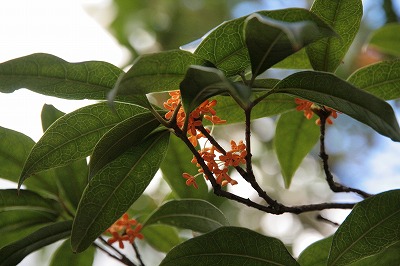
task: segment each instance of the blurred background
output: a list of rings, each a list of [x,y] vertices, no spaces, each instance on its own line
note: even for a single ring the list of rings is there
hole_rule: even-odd
[[[132,0],[16,0],[0,2],[0,62],[37,52],[50,53],[71,62],[94,60],[106,61],[125,69],[141,54],[178,48],[199,38],[224,21],[264,9],[279,9],[293,7],[309,8],[313,1],[301,0],[258,0],[250,1],[228,0],[224,1],[206,0],[150,0],[146,1]],[[400,145],[375,133],[367,127],[341,114],[327,132],[327,148],[333,173],[345,185],[357,187],[371,193],[377,193],[389,189],[400,188]],[[273,152],[272,140],[274,136],[276,117],[255,120],[253,124],[255,173],[265,190],[287,205],[307,204],[312,202],[335,201],[345,202],[361,200],[356,196],[348,194],[333,195],[326,185],[316,149],[306,158],[297,172],[289,190],[284,189],[279,164]],[[232,225],[243,226],[280,239],[285,243],[295,256],[311,243],[333,233],[335,226],[316,220],[316,213],[297,215],[288,214],[277,216],[262,213],[224,200],[214,199],[214,204],[218,205],[230,219]],[[36,141],[42,136],[40,112],[44,103],[51,104],[65,112],[70,112],[82,106],[92,103],[91,101],[70,101],[44,96],[22,89],[12,94],[0,94],[0,125],[24,133]],[[387,23],[399,22],[400,10],[400,0],[364,0],[364,16],[359,33],[337,73],[341,77],[345,78],[358,68],[390,57],[366,46],[371,32]],[[139,212],[160,204],[170,192],[168,185],[162,180],[160,172],[140,200],[133,208]],[[243,139],[243,125],[230,125],[215,130],[215,136],[223,142],[232,139]],[[34,254],[24,260],[20,265],[44,265],[55,246]],[[157,265],[164,255],[139,242],[145,261],[150,265]],[[331,211],[322,212],[323,216],[339,224],[346,217],[348,211]],[[119,265],[116,261],[98,252],[95,259],[95,265]],[[233,191],[245,197],[257,198],[242,181]],[[400,122],[399,103],[389,102],[394,106]],[[15,184],[2,181],[0,186],[15,188]],[[283,77],[286,72],[279,72]]]

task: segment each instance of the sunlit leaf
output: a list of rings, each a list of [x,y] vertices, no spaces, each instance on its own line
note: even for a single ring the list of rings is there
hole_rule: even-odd
[[[301,266],[326,266],[327,264],[327,260],[332,242],[333,237],[331,235],[330,237],[320,240],[312,244],[305,249],[300,255],[298,259],[298,263],[299,262]]]
[[[35,251],[39,249],[55,242],[64,238],[68,237],[71,231],[72,221],[62,221],[44,227],[38,230],[26,237],[22,239],[16,241],[11,244],[4,247],[0,249],[0,265],[16,265],[23,260],[26,256]]]
[[[364,90],[376,96],[385,100],[391,100],[400,98],[400,59],[395,59],[397,60],[385,61],[370,65],[360,69],[355,72],[348,78],[348,82],[359,88]]]
[[[174,247],[182,242],[176,229],[172,227],[164,225],[151,225],[143,228],[141,232],[144,236],[145,241],[151,246],[158,251],[166,253],[170,251]]]
[[[185,78],[180,85],[182,104],[186,113],[189,113],[204,101],[209,98],[218,94],[229,93],[241,107],[245,107],[249,102],[251,91],[248,87],[240,83],[236,83],[232,82],[225,77],[222,71],[214,68],[198,66],[191,66],[186,73]]]
[[[19,181],[19,185],[32,174],[45,170],[66,165],[74,161],[88,156],[92,151],[95,145],[102,135],[115,125],[125,119],[145,111],[145,109],[135,105],[116,103],[113,111],[106,103],[100,103],[88,106],[79,109],[64,116],[53,124],[36,144],[31,151],[25,164]]]
[[[51,259],[50,266],[84,266],[93,265],[93,262],[96,249],[95,247],[89,247],[85,252],[77,254],[73,253],[71,249],[70,243],[71,242],[67,240],[62,243],[62,244],[54,253]]]
[[[332,27],[339,36],[321,40],[308,46],[306,50],[313,68],[321,71],[334,72],[341,63],[359,29],[363,11],[362,0],[338,0],[334,1],[328,0],[315,0],[310,10]]]
[[[305,48],[303,48],[289,56],[283,60],[272,66],[272,68],[291,69],[312,69],[312,67],[307,54]]]
[[[191,163],[193,156],[188,147],[179,139],[175,135],[171,134],[170,145],[169,145],[167,154],[164,160],[161,165],[161,169],[163,174],[163,177],[167,182],[176,196],[180,198],[200,198],[205,199],[207,196],[207,186],[205,181],[203,177],[199,176],[196,180],[197,186],[198,184],[198,189],[196,189],[192,186],[188,187],[185,182],[186,181],[182,176],[183,173],[196,174],[198,169],[195,165]]]
[[[253,76],[259,75],[272,66],[293,54],[301,48],[322,38],[334,35],[334,32],[326,25],[319,26],[311,20],[291,22],[287,22],[276,20],[256,13],[249,16],[245,21],[245,40],[249,53]]]
[[[250,60],[245,42],[244,33],[244,22],[247,17],[246,16],[225,22],[212,31],[201,43],[194,53],[211,62],[228,76],[236,75],[247,69],[250,65]],[[269,11],[259,11],[258,14],[269,17],[271,19],[280,20],[286,22],[313,21],[320,27],[325,27],[329,28],[321,19],[306,9],[294,8]],[[295,64],[291,68],[298,68]],[[303,64],[298,66],[302,68]]]
[[[289,112],[281,115],[277,123],[274,141],[275,150],[280,164],[283,177],[286,188],[289,188],[293,177],[305,156],[310,152],[317,142],[319,137],[319,127],[311,120],[306,119],[302,112]]]
[[[65,166],[53,169],[52,173],[52,179],[56,180],[60,191],[62,194],[62,198],[68,200],[72,205],[75,210],[77,207],[84,189],[87,184],[88,169],[85,157],[69,164]],[[42,121],[42,126],[44,131],[53,123],[59,118],[65,114],[54,107],[54,106],[45,104],[42,109],[41,115]]]
[[[162,131],[151,135],[139,145],[130,148],[123,154],[103,168],[90,181],[80,202],[74,222],[71,238],[72,249],[76,252],[81,252],[90,246],[92,242],[128,210],[132,203],[139,198],[157,171],[166,153],[168,147],[169,131]]]
[[[119,123],[102,136],[102,137],[96,145],[91,156],[89,167],[90,167],[90,173],[89,178],[93,177],[101,169],[110,162],[122,154],[128,149],[135,145],[139,144],[144,138],[160,124],[151,112],[144,112],[131,117]]]
[[[375,48],[384,53],[395,56],[400,56],[400,23],[389,23],[378,29],[373,32],[370,37],[368,45]]]
[[[190,65],[201,65],[205,63],[205,60],[189,52],[181,50],[174,50],[140,56],[129,70],[118,83],[115,89],[120,94],[124,95],[145,94],[153,92],[170,91],[179,89],[179,84],[183,79],[187,70]]]
[[[217,208],[208,202],[203,200],[196,199],[184,199],[180,200],[174,200],[166,202],[153,213],[148,218],[144,223],[144,225],[158,224],[165,224],[192,230],[203,233],[211,231],[220,227],[229,225],[228,221],[222,212]]]
[[[334,234],[327,265],[346,265],[379,253],[388,247],[392,245],[400,242],[400,234],[398,221],[400,220],[400,190],[392,190],[376,195],[357,204],[353,210]]]
[[[349,83],[332,74],[321,72],[304,71],[296,73],[284,79],[275,86],[274,93],[286,93],[298,97],[323,105],[330,107],[347,115],[369,126],[379,133],[390,138],[395,141],[400,141],[400,129],[393,111],[390,105],[381,99],[374,96],[362,90],[358,89]]]
[[[88,99],[105,100],[108,92],[112,89],[118,78],[124,72],[117,67],[107,62],[94,61],[75,63],[70,63],[62,59],[50,54],[38,53],[14,59],[0,64],[0,92],[4,92],[9,93],[21,88],[26,88],[32,91],[46,95],[69,99]],[[124,97],[123,100],[136,102],[134,97]],[[136,97],[139,103],[141,97]]]
[[[280,265],[284,266],[299,265],[296,261],[290,254],[284,245],[280,240],[262,235],[248,229],[236,227],[221,227],[221,228],[200,236],[191,239],[179,245],[169,252],[160,265],[165,266],[174,265],[196,265],[200,266],[204,265],[258,265],[262,266],[271,265]]]

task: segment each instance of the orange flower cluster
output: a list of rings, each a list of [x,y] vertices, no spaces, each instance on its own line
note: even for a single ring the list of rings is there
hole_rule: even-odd
[[[295,102],[297,105],[296,110],[301,111],[303,111],[305,116],[308,120],[312,118],[314,114],[314,110],[320,109],[321,108],[317,105],[309,101],[300,99],[299,98],[295,98]],[[325,107],[326,110],[330,112],[330,116],[325,121],[329,124],[333,124],[333,122],[330,117],[336,119],[338,115],[338,112],[328,107]],[[319,117],[316,121],[317,126],[318,125],[322,125]]]
[[[242,140],[237,145],[235,141],[231,140],[231,150],[227,151],[225,155],[222,154],[218,156],[218,159],[216,159],[217,155],[215,152],[219,152],[216,147],[212,146],[210,147],[206,147],[199,151],[200,156],[202,157],[206,164],[209,170],[214,174],[216,178],[216,182],[222,186],[226,186],[227,184],[236,185],[237,181],[231,178],[228,174],[229,166],[235,167],[245,163],[245,158],[247,154],[246,147]],[[195,181],[196,176],[203,174],[206,179],[208,178],[204,174],[204,170],[200,168],[197,175],[193,176],[187,173],[183,173],[183,177],[187,179],[186,183],[188,186],[192,185],[196,188],[198,187]],[[193,157],[192,161],[198,168],[200,165],[195,157]]]
[[[197,146],[199,139],[205,136],[199,131],[195,128],[202,125],[202,118],[208,120],[214,124],[221,124],[226,123],[226,120],[222,120],[216,115],[216,111],[212,108],[217,104],[217,100],[206,100],[190,113],[188,120],[188,127],[187,132],[189,136],[189,139],[193,146]],[[179,105],[180,101],[180,91],[173,91],[169,93],[170,97],[163,105],[168,111],[165,115],[165,119],[171,119],[176,109]],[[182,129],[185,121],[186,115],[182,106],[180,106],[177,115],[177,125]]]
[[[144,237],[140,232],[143,226],[134,219],[129,219],[129,217],[127,213],[125,213],[122,217],[115,222],[110,228],[108,228],[106,232],[108,232],[113,236],[106,241],[110,244],[117,242],[119,243],[119,248],[123,249],[124,245],[123,241],[128,241],[132,244],[136,238],[143,239]]]
[[[241,141],[237,144],[232,139],[231,144],[231,150],[224,155],[214,146],[209,147],[205,147],[199,151],[200,156],[203,158],[208,168],[215,176],[217,183],[223,186],[229,184],[233,185],[237,184],[237,181],[232,179],[228,174],[228,170],[229,166],[236,166],[245,163],[245,157],[247,153],[245,144]],[[206,100],[190,113],[188,120],[188,131],[187,129],[188,138],[195,148],[198,144],[198,139],[206,137],[195,127],[201,126],[203,118],[210,121],[213,125],[226,123],[226,120],[221,120],[216,114],[214,107],[218,102],[215,100]],[[164,104],[164,106],[168,111],[164,118],[171,119],[180,103],[180,91],[174,91],[169,93],[170,97]],[[197,175],[194,176],[184,172],[182,175],[186,180],[186,185],[195,187],[197,190],[198,186],[195,180],[197,176],[203,174],[206,179],[207,178],[197,161],[194,156],[191,162],[200,168]],[[181,129],[183,128],[186,116],[182,106],[181,106],[177,113],[177,124]],[[216,152],[220,153],[217,159]]]

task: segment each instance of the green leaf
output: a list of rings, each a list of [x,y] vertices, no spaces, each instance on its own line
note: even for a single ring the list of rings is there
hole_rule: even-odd
[[[105,99],[107,93],[114,85],[118,78],[123,72],[117,67],[108,63],[95,61],[76,63],[69,63],[58,57],[48,54],[38,53],[11,60],[0,64],[0,91],[9,93],[21,88],[27,88],[35,92],[56,97],[70,99]]]
[[[77,254],[73,253],[71,249],[70,242],[71,241],[65,240],[62,245],[56,250],[51,259],[50,266],[71,266],[69,265],[78,266],[84,266],[93,265],[94,256],[96,249],[95,247],[89,247],[85,252]]]
[[[355,266],[376,265],[397,265],[400,260],[400,242],[386,248],[381,252],[375,255],[367,257],[354,263],[351,263],[350,266]]]
[[[152,131],[159,126],[158,120],[149,112],[144,112],[131,117],[117,124],[106,133],[102,137],[96,145],[92,154],[89,165],[90,171],[89,178],[93,177],[96,173],[109,163],[125,152],[128,149],[138,144]]]
[[[152,54],[142,55],[137,59],[129,70],[121,79],[115,88],[118,92],[118,94],[128,95],[139,94],[145,94],[153,92],[157,92],[177,90],[179,89],[179,84],[183,79],[187,70],[190,65],[201,65],[205,63],[205,61],[199,57],[189,52],[181,50],[173,50],[171,51],[161,52]]]
[[[327,264],[327,260],[332,242],[333,237],[331,236],[324,239],[318,241],[312,244],[305,249],[300,255],[298,259],[299,264],[302,266],[326,266]]]
[[[143,224],[143,226],[154,224],[165,224],[195,231],[203,233],[211,231],[220,227],[229,225],[229,222],[221,211],[213,205],[206,201],[198,199],[183,199],[179,200],[174,200],[166,202],[150,215]]]
[[[352,85],[334,75],[329,73],[308,71],[304,71],[293,74],[279,82],[274,89],[274,93],[287,93],[297,97],[300,97],[318,104],[327,106],[346,114],[355,119],[369,126],[379,133],[390,138],[394,141],[400,141],[400,129],[393,110],[389,104],[382,100],[362,90],[358,89]]]
[[[391,100],[400,98],[400,59],[395,59],[397,60],[385,61],[370,65],[360,69],[355,72],[348,78],[348,82],[359,88],[364,90],[376,96],[385,100]]]
[[[31,175],[44,170],[62,166],[87,156],[91,153],[95,145],[102,135],[115,125],[129,117],[145,111],[144,108],[134,105],[118,103],[113,110],[105,103],[100,103],[84,107],[66,115],[56,121],[45,133],[32,149],[22,171],[19,182],[19,186]]]
[[[331,249],[328,260],[328,265],[347,265],[383,251],[383,250],[392,245],[400,242],[400,233],[398,221],[400,220],[400,190],[392,190],[376,195],[357,204],[353,210],[339,228],[334,235]]]
[[[312,67],[307,54],[305,48],[303,48],[289,56],[283,60],[272,66],[272,68],[291,69],[312,69]]]
[[[180,85],[182,104],[185,110],[185,113],[189,113],[195,109],[199,105],[207,99],[218,94],[229,93],[241,107],[245,107],[249,104],[249,100],[251,93],[250,89],[242,84],[229,81],[220,70],[214,68],[199,66],[191,66],[188,70],[184,79]]]
[[[178,138],[173,134],[171,134],[170,143],[168,149],[167,154],[164,160],[161,165],[161,169],[163,174],[163,177],[169,185],[172,190],[177,197],[182,198],[199,198],[206,199],[208,190],[206,183],[203,177],[199,176],[196,180],[198,186],[198,190],[191,186],[189,187],[185,184],[185,180],[182,176],[183,173],[196,174],[198,169],[195,165],[191,163],[193,156],[188,147]]]
[[[90,246],[92,242],[128,210],[132,203],[136,201],[150,182],[157,171],[166,153],[168,146],[169,134],[168,130],[152,134],[140,144],[130,148],[126,152],[110,163],[95,175],[90,181],[84,193],[81,201],[79,205],[75,219],[71,236],[71,244],[74,252],[81,252]]]
[[[320,131],[318,126],[312,120],[308,120],[303,114],[303,112],[289,112],[281,115],[277,123],[274,141],[275,150],[280,164],[286,189],[290,186],[293,176],[304,158],[311,150],[314,147],[318,140]]]
[[[63,222],[58,222],[40,229],[28,236],[0,249],[0,265],[16,265],[23,260],[26,256],[35,251],[43,247],[53,243],[66,237],[70,234],[72,225],[72,221],[61,221]]]
[[[87,184],[88,169],[86,159],[81,159],[66,166],[57,168],[53,170],[53,178],[57,181],[59,189],[62,194],[62,199],[67,199],[72,205],[74,209],[76,209],[80,200],[83,191]],[[54,107],[54,106],[45,104],[42,109],[41,117],[42,119],[42,126],[44,131],[59,118],[65,114]]]
[[[312,65],[315,70],[334,72],[341,63],[356,35],[359,29],[363,11],[362,0],[338,0],[334,1],[328,0],[315,0],[310,10],[332,27],[339,37],[332,37],[327,39],[323,39],[315,43],[308,46],[306,50]]]
[[[170,251],[174,247],[182,242],[180,238],[176,229],[172,227],[164,225],[150,225],[152,226],[147,226],[142,229],[141,232],[144,236],[145,241],[151,246],[158,251],[166,253]]]
[[[400,34],[399,36],[400,28],[400,23],[389,23],[378,29],[373,32],[369,38],[369,42],[368,45],[372,47],[376,48],[382,52],[387,54],[399,57],[400,55]]]
[[[248,16],[244,16],[236,19],[225,22],[220,25],[207,35],[195,51],[196,54],[213,63],[216,67],[224,72],[227,76],[231,76],[239,74],[245,70],[250,66],[250,58],[246,47],[244,35],[244,22]],[[258,14],[269,17],[270,19],[279,20],[286,22],[296,22],[309,20],[314,22],[320,27],[330,28],[324,22],[315,15],[306,9],[294,8],[290,8],[288,9],[270,11],[263,11],[257,12]],[[292,66],[292,68],[297,68],[296,66]]]
[[[191,239],[181,244],[170,251],[160,265],[165,266],[174,265],[178,265],[182,266],[187,265],[237,265],[258,265],[262,266],[271,265],[280,265],[284,266],[299,265],[287,250],[283,243],[280,240],[262,235],[248,229],[236,227],[222,227],[214,231]]]
[[[312,21],[285,22],[277,20],[256,13],[249,16],[245,21],[245,40],[249,53],[252,69],[253,77],[259,75],[272,66],[293,54],[301,48],[322,38],[334,35],[327,25],[320,27]]]

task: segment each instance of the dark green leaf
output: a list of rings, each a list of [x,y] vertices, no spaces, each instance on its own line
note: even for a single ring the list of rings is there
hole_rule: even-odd
[[[96,173],[109,163],[122,154],[128,149],[138,144],[152,131],[159,126],[158,120],[149,112],[144,112],[131,117],[119,123],[104,134],[95,147],[91,157],[89,166],[90,170],[89,178],[93,177]]]
[[[332,242],[333,237],[331,235],[330,237],[320,240],[307,247],[300,255],[298,261],[299,262],[301,266],[326,266],[327,264],[327,260]]]
[[[211,231],[220,227],[230,225],[223,213],[213,205],[206,201],[197,199],[183,199],[181,200],[173,200],[165,203],[161,206],[153,213],[148,218],[144,223],[144,226],[160,223],[179,227],[192,230],[203,233]]]
[[[396,265],[399,263],[400,259],[400,242],[386,248],[381,252],[375,255],[367,257],[354,263],[348,264],[351,266],[380,265]]]
[[[214,68],[199,66],[191,66],[188,70],[184,79],[180,85],[182,104],[185,110],[185,113],[189,113],[207,99],[218,94],[229,93],[241,107],[245,107],[248,105],[251,91],[248,87],[242,84],[229,81],[220,70]]]
[[[88,248],[85,252],[77,254],[73,253],[71,249],[70,243],[71,242],[67,240],[63,242],[63,243],[55,252],[52,257],[50,264],[50,266],[86,266],[93,265],[94,255],[96,250],[93,246]]]
[[[327,25],[320,27],[314,22],[309,20],[305,21],[287,22],[276,20],[256,13],[248,17],[245,22],[245,40],[249,54],[251,63],[253,76],[259,75],[272,66],[293,54],[301,48],[322,38],[334,35]]]
[[[287,93],[297,97],[300,97],[318,104],[327,106],[346,114],[355,119],[369,126],[379,133],[390,138],[395,141],[400,141],[400,129],[395,116],[392,107],[384,101],[362,90],[358,89],[352,85],[330,73],[306,71],[296,73],[282,80],[274,89],[275,93]]]
[[[286,58],[282,61],[272,66],[272,68],[293,69],[312,69],[312,67],[307,54],[305,48],[303,48]]]
[[[359,29],[363,11],[362,0],[338,0],[334,1],[328,0],[315,0],[310,10],[332,27],[339,37],[332,37],[327,39],[323,39],[315,43],[308,46],[306,50],[312,65],[315,70],[334,72],[341,63]]]
[[[64,116],[52,125],[33,148],[25,164],[19,181],[19,185],[32,174],[48,169],[62,166],[87,156],[91,153],[95,145],[102,135],[115,125],[125,119],[145,111],[145,109],[135,105],[116,103],[113,111],[106,103],[99,103],[90,106],[86,106]]]
[[[158,251],[166,253],[170,251],[174,247],[182,242],[180,238],[176,229],[172,227],[164,225],[150,225],[152,226],[147,226],[143,228],[141,232],[144,236],[145,241],[151,246]]]
[[[378,29],[373,32],[370,37],[369,42],[369,46],[376,48],[382,52],[391,55],[399,57],[400,55],[400,23],[389,23]]]
[[[376,96],[385,100],[390,100],[400,98],[400,59],[380,62],[360,69],[359,69],[348,78],[348,82],[352,83],[353,85],[370,93]]]
[[[71,203],[73,208],[76,209],[80,200],[83,191],[87,184],[88,167],[87,166],[86,159],[81,159],[66,166],[57,168],[53,170],[53,174],[52,178],[57,180],[58,185],[63,199],[67,199]],[[59,118],[65,114],[54,107],[54,106],[44,104],[41,115],[42,119],[42,126],[44,131],[53,123]]]
[[[71,239],[72,249],[76,252],[81,252],[90,246],[92,242],[128,210],[132,203],[136,201],[143,192],[152,179],[159,167],[167,151],[169,136],[168,131],[164,131],[152,134],[139,145],[132,147],[101,170],[90,181],[85,191],[78,208],[74,223]]]
[[[195,265],[199,266],[204,265],[250,265],[255,266],[280,265],[284,266],[299,265],[287,250],[283,243],[280,240],[262,235],[248,229],[236,227],[222,227],[214,231],[189,240],[181,244],[170,251],[160,265],[164,266],[171,265],[178,265],[182,266],[189,265]]]
[[[40,229],[28,236],[0,249],[0,265],[16,265],[23,260],[26,256],[35,251],[43,247],[53,243],[64,238],[68,237],[71,231],[72,221],[61,221],[63,222],[58,222]]]
[[[198,169],[195,165],[191,163],[193,156],[188,147],[178,138],[173,134],[171,134],[170,144],[168,150],[166,157],[162,163],[161,168],[163,175],[164,180],[166,180],[169,185],[176,196],[180,198],[199,198],[206,199],[208,190],[206,183],[203,177],[199,176],[196,180],[198,186],[198,190],[191,186],[189,187],[185,184],[185,180],[182,176],[183,173],[196,174]]]
[[[179,84],[183,79],[187,70],[190,65],[201,65],[205,63],[203,59],[186,51],[180,50],[174,50],[172,51],[168,51],[140,56],[134,63],[128,72],[124,75],[115,88],[119,92],[117,93],[122,95],[145,94],[155,92],[170,91],[179,89]]]
[[[0,248],[10,244],[18,239],[21,239],[29,235],[39,229],[51,223],[56,222],[56,219],[49,221],[48,218],[39,214],[26,212],[22,211],[11,211],[0,215],[0,224],[1,228],[0,233],[1,233],[0,244]]]
[[[195,51],[196,54],[211,62],[228,76],[240,74],[250,66],[250,61],[244,38],[244,22],[247,16],[246,16],[225,22],[220,25],[209,34],[204,39]],[[324,22],[308,10],[297,8],[290,8],[288,9],[256,12],[261,15],[266,16],[272,19],[288,22],[311,21],[315,22],[320,27],[325,27],[330,28]],[[297,68],[296,66],[292,66],[292,68]],[[304,66],[298,66],[301,68]]]
[[[306,119],[302,112],[297,112],[295,111],[282,114],[278,121],[274,140],[274,144],[278,160],[280,164],[283,177],[286,188],[289,188],[294,174],[300,165],[305,156],[310,152],[317,142],[319,137],[319,127],[311,120]]]
[[[0,64],[0,91],[9,93],[21,88],[26,88],[39,93],[56,97],[70,99],[83,99],[87,98],[104,100],[108,91],[113,87],[118,77],[124,72],[112,64],[104,62],[96,62],[96,61],[77,63],[69,63],[58,57],[48,54],[38,53],[11,60]]]
[[[331,249],[328,260],[328,265],[347,265],[350,263],[358,261],[381,252],[388,247],[392,245],[400,242],[400,233],[398,220],[400,220],[400,190],[392,190],[376,195],[357,204],[353,210],[339,228],[334,235]]]

